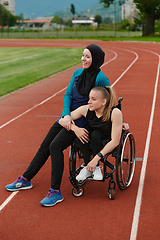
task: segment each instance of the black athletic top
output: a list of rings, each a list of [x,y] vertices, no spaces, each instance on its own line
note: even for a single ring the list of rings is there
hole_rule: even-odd
[[[112,124],[111,119],[111,115],[110,113],[110,117],[108,121],[107,122],[103,122],[101,117],[99,118],[96,116],[95,111],[90,111],[89,108],[86,116],[86,118],[88,123],[87,125],[91,128],[92,132],[94,130],[98,130],[103,133],[103,134],[107,136],[106,137],[107,139],[111,139],[111,134]],[[113,109],[112,107],[111,114]]]

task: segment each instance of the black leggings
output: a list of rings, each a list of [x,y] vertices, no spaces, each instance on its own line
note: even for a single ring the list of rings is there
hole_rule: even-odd
[[[107,138],[105,134],[104,134],[98,130],[93,130],[92,132],[88,126],[84,127],[90,132],[90,139],[88,143],[84,143],[84,145],[78,138],[77,142],[77,146],[81,149],[83,158],[84,160],[85,165],[87,165],[90,161],[91,160],[90,157],[91,156],[90,153],[92,153],[93,157],[103,148],[102,140],[105,140]]]
[[[58,190],[60,189],[61,182],[64,168],[64,159],[63,150],[65,149],[72,144],[76,137],[76,136],[73,131],[68,131],[59,124],[56,121],[53,126],[50,129],[48,133],[42,143],[38,151],[31,162],[29,166],[24,173],[23,176],[29,180],[31,180],[38,172],[45,163],[47,160],[50,155],[51,157],[52,170],[51,173],[51,188]]]

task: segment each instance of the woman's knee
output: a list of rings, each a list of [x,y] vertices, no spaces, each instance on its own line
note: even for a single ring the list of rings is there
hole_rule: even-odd
[[[51,143],[49,147],[50,152],[54,151],[55,150],[63,151],[64,150],[68,147],[68,145],[67,141],[62,140],[64,141],[60,141],[56,139],[54,139]]]
[[[59,144],[55,141],[54,140],[50,143],[49,148],[50,152],[54,150],[52,149],[59,149],[60,148],[60,144]]]

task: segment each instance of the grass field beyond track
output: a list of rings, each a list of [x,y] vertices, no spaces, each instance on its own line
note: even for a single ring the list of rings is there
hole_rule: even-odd
[[[47,77],[77,64],[81,62],[82,49],[70,48],[0,48],[0,57],[1,55],[0,64],[0,96],[2,96],[12,92],[25,86]]]

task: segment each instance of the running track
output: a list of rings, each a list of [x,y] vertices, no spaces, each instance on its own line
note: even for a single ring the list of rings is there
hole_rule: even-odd
[[[118,97],[123,96],[122,109],[124,117],[124,121],[129,123],[131,131],[134,135],[136,142],[136,170],[132,184],[127,190],[121,191],[116,187],[116,197],[114,201],[109,200],[107,195],[108,181],[103,182],[87,182],[84,187],[84,195],[79,198],[73,197],[71,193],[72,187],[68,178],[68,150],[65,151],[65,169],[61,188],[65,201],[51,208],[40,207],[39,203],[46,195],[50,186],[50,159],[32,181],[34,188],[30,190],[11,193],[5,190],[4,186],[14,180],[25,170],[48,130],[57,117],[61,112],[63,95],[74,70],[80,66],[76,66],[22,89],[4,97],[0,98],[0,141],[1,145],[0,172],[0,239],[4,240],[31,239],[47,239],[64,240],[73,239],[80,240],[85,239],[100,240],[104,239],[123,240],[160,240],[160,232],[159,223],[160,211],[159,171],[160,167],[159,154],[159,138],[160,124],[159,120],[160,112],[160,86],[159,79],[160,57],[160,45],[156,43],[83,41],[72,40],[6,40],[0,40],[0,47],[84,47],[92,42],[98,43],[106,52],[106,58],[102,70],[108,77],[115,90]]]

